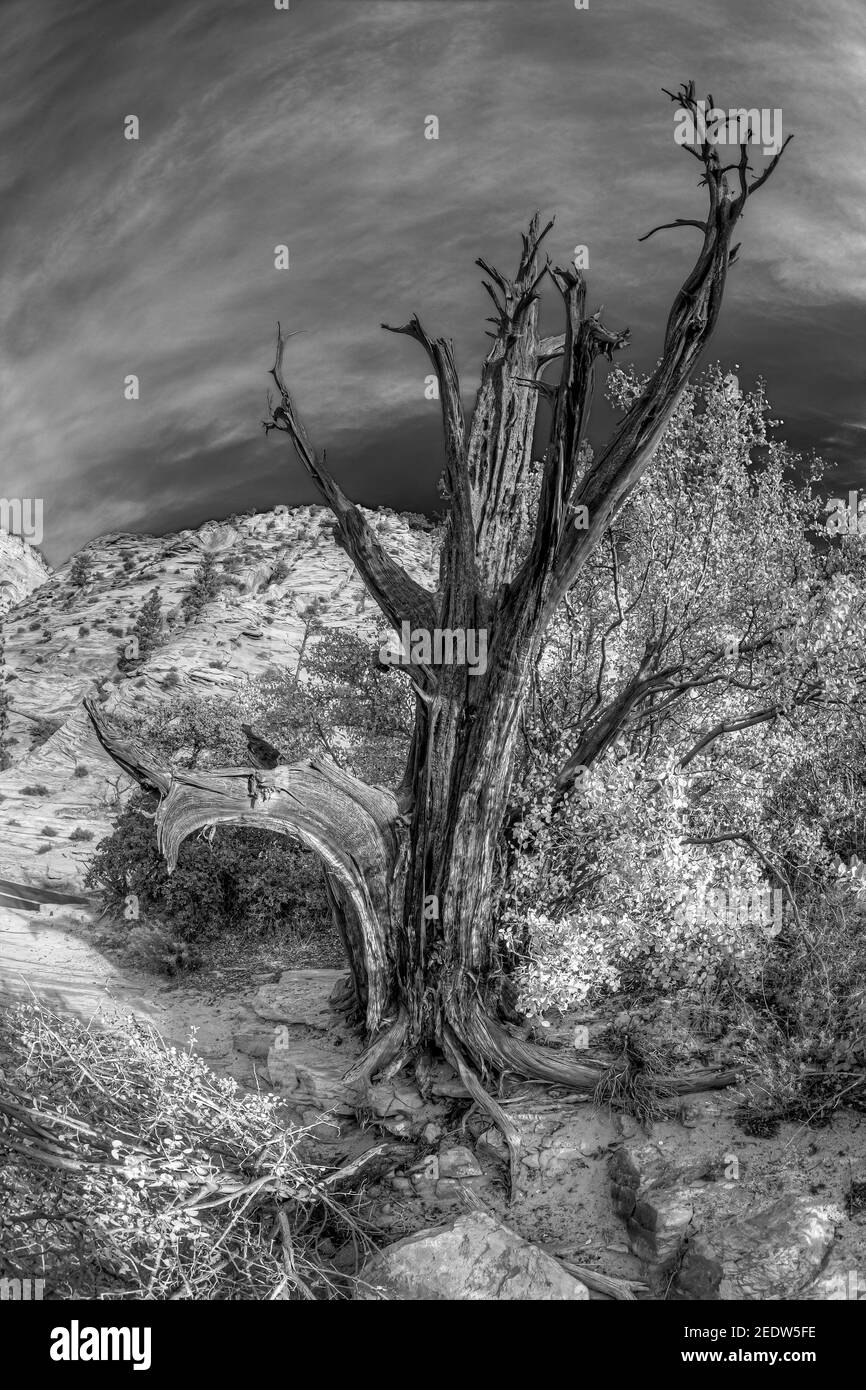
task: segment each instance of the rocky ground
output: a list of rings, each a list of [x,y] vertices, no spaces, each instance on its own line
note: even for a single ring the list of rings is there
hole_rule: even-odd
[[[35,993],[82,1016],[136,1013],[177,1045],[192,1045],[218,1073],[234,1076],[244,1087],[276,1091],[284,1098],[286,1120],[308,1127],[311,1150],[325,1163],[365,1163],[364,1210],[384,1250],[364,1271],[370,1296],[535,1299],[846,1299],[866,1295],[866,1130],[860,1112],[838,1108],[824,1125],[784,1122],[774,1133],[760,1134],[743,1119],[743,1103],[761,1098],[745,1087],[665,1102],[661,1116],[642,1123],[626,1110],[534,1086],[506,1086],[500,1101],[522,1136],[514,1191],[510,1191],[508,1153],[498,1130],[473,1106],[451,1069],[440,1062],[427,1075],[425,1093],[407,1079],[374,1085],[361,1120],[346,1103],[341,1079],[360,1049],[359,1040],[335,1004],[346,978],[338,967],[286,969],[282,958],[260,955],[253,965],[214,964],[178,983],[129,969],[115,952],[120,928],[95,922],[85,909],[44,908],[40,915],[4,911],[0,944],[0,1000]],[[603,1046],[619,1021],[613,1004],[586,1025],[591,1046]],[[552,1046],[573,1046],[576,1019],[566,1018],[547,1035]]]

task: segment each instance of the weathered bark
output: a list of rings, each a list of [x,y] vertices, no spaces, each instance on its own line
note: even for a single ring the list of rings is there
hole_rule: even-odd
[[[364,1075],[443,1045],[470,1077],[488,1068],[575,1087],[595,1087],[604,1068],[570,1061],[520,1040],[504,1024],[493,912],[499,842],[508,804],[517,731],[534,663],[551,617],[643,472],[716,324],[730,260],[731,235],[747,200],[776,164],[749,185],[745,147],[736,166],[738,188],[733,189],[712,145],[689,150],[702,164],[709,202],[699,257],[672,305],[660,364],[597,459],[581,475],[580,454],[592,397],[596,362],[627,346],[628,332],[611,331],[586,310],[586,284],[579,270],[538,265],[540,243],[551,228],[532,219],[513,280],[480,261],[497,315],[468,434],[452,345],[427,336],[416,316],[396,331],[412,337],[426,350],[438,377],[444,429],[448,512],[437,592],[418,584],[388,555],[330,475],[301,425],[283,376],[284,338],[279,330],[273,376],[280,399],[264,429],[285,433],[337,521],[337,535],[387,620],[397,631],[405,620],[412,628],[484,631],[487,638],[487,669],[423,661],[415,654],[405,669],[417,695],[415,725],[406,775],[396,794],[365,786],[322,759],[272,770],[230,769],[195,775],[159,769],[116,737],[95,705],[89,706],[98,734],[114,758],[161,793],[157,830],[170,865],[184,837],[201,826],[232,820],[294,835],[320,855],[328,869],[329,897],[342,933],[372,1044],[359,1072]],[[553,402],[537,515],[528,527],[522,524],[539,394]],[[537,338],[538,294],[548,275],[564,300],[565,332],[560,338]],[[730,1074],[705,1074],[679,1084],[687,1089],[729,1082]],[[540,380],[544,370],[558,360],[561,374],[555,388]],[[692,85],[675,99],[696,111]],[[600,750],[614,732],[606,723],[596,731]],[[625,694],[619,714],[625,717],[640,691]],[[576,529],[577,507],[588,508],[588,527]]]

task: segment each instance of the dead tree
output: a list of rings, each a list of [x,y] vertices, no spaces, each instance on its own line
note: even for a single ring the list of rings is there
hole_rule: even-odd
[[[702,144],[684,148],[700,163],[708,205],[704,219],[675,222],[700,230],[701,248],[670,309],[660,362],[607,443],[586,469],[579,464],[599,357],[608,360],[628,343],[628,331],[613,331],[586,308],[587,286],[580,270],[539,264],[539,249],[551,226],[532,218],[513,279],[479,260],[495,310],[491,344],[468,428],[451,342],[429,336],[417,317],[388,330],[414,338],[428,356],[438,380],[444,435],[447,509],[438,585],[434,592],[417,582],[389,555],[331,475],[299,419],[284,376],[284,338],[279,329],[273,375],[279,400],[264,428],[284,433],[336,520],[336,535],[386,619],[396,629],[487,632],[487,670],[474,674],[465,666],[414,661],[405,668],[417,695],[414,728],[404,779],[394,792],[364,784],[322,758],[289,766],[172,773],[117,736],[95,704],[88,705],[97,733],[115,760],[161,796],[156,822],[160,845],[171,867],[185,838],[201,827],[229,822],[265,827],[297,838],[321,857],[369,1038],[368,1050],[346,1080],[389,1074],[439,1048],[476,1093],[479,1072],[506,1072],[579,1088],[595,1086],[601,1067],[575,1061],[520,1039],[505,1021],[493,909],[497,844],[507,811],[515,742],[531,673],[549,621],[651,461],[663,431],[717,325],[729,266],[738,250],[731,239],[748,199],[767,181],[782,153],[754,178],[743,145],[734,164],[723,165],[711,129]],[[538,505],[528,533],[516,523],[524,506],[538,401],[543,392],[553,404]],[[539,290],[548,278],[563,299],[564,334],[541,338],[537,326]],[[732,1074],[702,1073],[671,1084],[681,1091],[728,1083]],[[693,83],[672,96],[676,103],[698,115]],[[545,369],[559,363],[557,383],[543,381]]]

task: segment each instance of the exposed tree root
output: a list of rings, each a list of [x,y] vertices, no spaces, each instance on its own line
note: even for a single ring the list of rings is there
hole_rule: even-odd
[[[409,1055],[405,1046],[408,1031],[409,1019],[405,1009],[401,1008],[397,1018],[362,1054],[343,1076],[343,1083],[354,1092],[359,1086],[368,1086],[376,1074],[381,1074],[383,1079],[389,1079],[406,1064]]]
[[[582,1282],[590,1289],[614,1300],[625,1301],[637,1301],[633,1289],[648,1290],[648,1285],[640,1281],[618,1279],[576,1263],[553,1250],[546,1250],[564,1269]]]
[[[522,1140],[519,1130],[494,1099],[487,1093],[478,1077],[468,1066],[461,1055],[458,1041],[450,1027],[446,1024],[443,1030],[443,1049],[447,1058],[456,1069],[464,1085],[481,1109],[488,1113],[504,1136],[509,1150],[510,1162],[509,1200],[513,1201],[517,1193],[518,1165]]]
[[[526,1080],[539,1080],[577,1090],[595,1090],[611,1075],[611,1064],[600,1061],[573,1061],[568,1056],[525,1041],[494,1020],[477,1005],[473,1005],[458,1034],[472,1053],[501,1072],[511,1072]],[[661,1096],[681,1095],[713,1089],[719,1089],[735,1084],[742,1074],[731,1068],[707,1068],[679,1077],[659,1075],[654,1080]]]

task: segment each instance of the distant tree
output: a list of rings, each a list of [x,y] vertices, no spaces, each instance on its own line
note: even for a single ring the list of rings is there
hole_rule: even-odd
[[[182,600],[182,608],[187,622],[194,620],[211,600],[215,598],[221,586],[221,580],[217,570],[215,558],[211,552],[205,552],[195,572],[191,588]]]
[[[159,756],[189,769],[197,768],[204,753],[208,754],[206,761],[212,764],[223,764],[246,756],[246,742],[240,724],[241,714],[235,702],[218,697],[187,696],[176,702],[162,702],[156,706],[124,715],[122,722],[124,729],[156,751]]]
[[[316,743],[344,769],[369,781],[386,784],[399,778],[407,755],[412,724],[412,697],[404,682],[380,664],[377,647],[350,630],[323,628],[318,612],[304,611],[305,628],[295,670],[272,668],[253,681],[245,694],[256,728],[280,747],[285,762],[300,758]]]
[[[84,588],[92,576],[93,566],[93,558],[86,552],[81,552],[74,558],[70,572],[70,583],[77,588]]]
[[[125,637],[118,647],[118,666],[120,670],[126,672],[134,668],[137,663],[147,658],[159,644],[163,629],[163,620],[161,610],[161,602],[158,590],[155,586],[150,592],[138,614],[132,632]]]
[[[150,592],[138,615],[133,632],[138,641],[140,655],[144,657],[150,654],[159,644],[163,628],[160,597],[158,589],[154,587]]]

